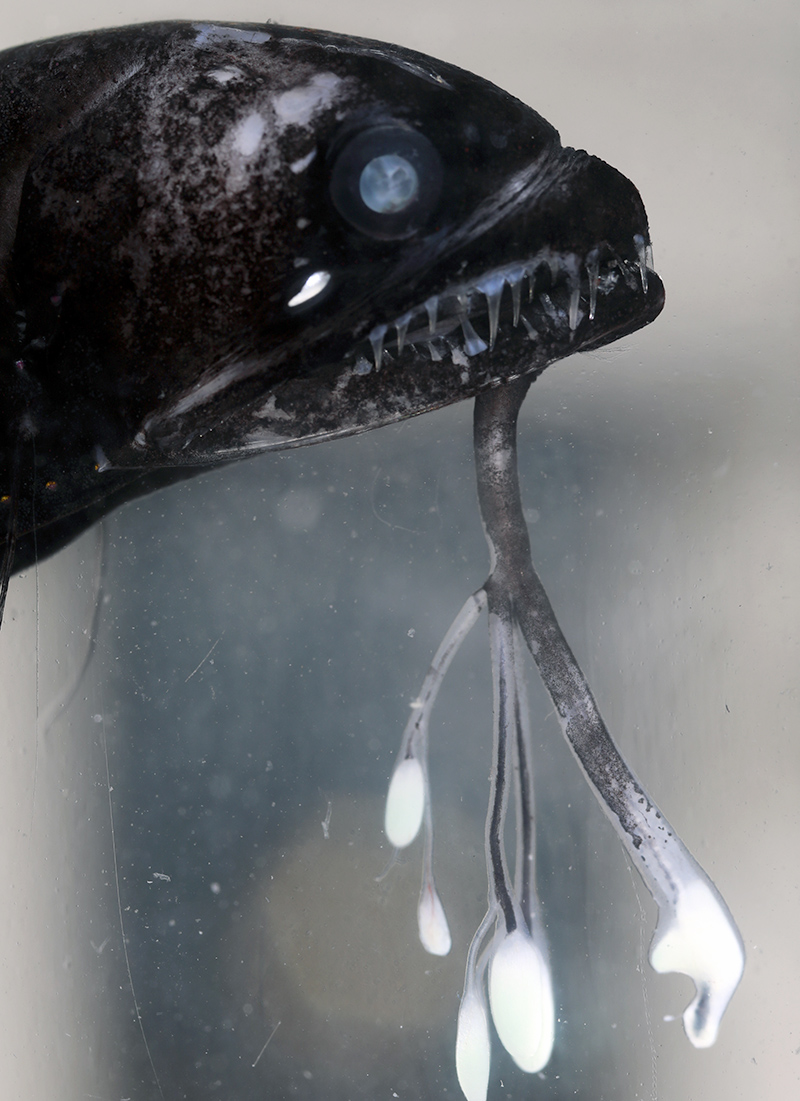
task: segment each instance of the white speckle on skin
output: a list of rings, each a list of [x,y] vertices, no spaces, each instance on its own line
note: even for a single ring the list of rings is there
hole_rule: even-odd
[[[289,167],[291,172],[295,174],[298,174],[302,172],[309,166],[316,156],[317,150],[315,146],[307,155],[291,163]]]
[[[240,79],[243,75],[239,69],[235,68],[219,69],[208,72],[208,77],[215,80],[223,86],[233,80]]]
[[[308,227],[311,223],[309,219],[304,218],[300,217],[302,218],[297,219],[296,225],[298,229],[302,230]]]
[[[233,150],[246,158],[252,157],[257,151],[262,141],[266,125],[265,120],[258,112],[252,112],[236,125],[233,137]]]
[[[259,419],[284,420],[292,420],[291,415],[285,411],[276,408],[276,397],[273,393],[264,405],[254,412],[253,416]]]
[[[316,73],[307,84],[298,85],[274,96],[272,101],[278,130],[281,131],[289,126],[308,127],[319,112],[331,106],[338,97],[343,83],[342,78],[332,73]]]

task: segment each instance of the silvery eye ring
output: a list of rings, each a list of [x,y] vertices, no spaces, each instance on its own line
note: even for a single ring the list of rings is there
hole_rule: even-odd
[[[427,137],[409,126],[389,123],[367,129],[351,138],[336,153],[331,172],[329,190],[334,207],[349,225],[369,237],[380,240],[403,239],[429,228],[442,191],[443,169],[441,157]]]

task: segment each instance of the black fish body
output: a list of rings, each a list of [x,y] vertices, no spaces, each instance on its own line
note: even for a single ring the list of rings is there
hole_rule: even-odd
[[[457,1024],[455,1070],[465,1098],[485,1101],[489,1082],[489,1010],[501,1044],[522,1071],[535,1074],[548,1063],[555,1043],[556,1017],[547,938],[536,894],[531,741],[525,717],[521,645],[530,650],[576,758],[660,910],[649,959],[657,972],[680,971],[692,977],[697,992],[682,1019],[694,1046],[709,1047],[744,968],[743,942],[722,897],[625,763],[610,735],[533,566],[516,468],[516,418],[529,385],[550,362],[600,346],[649,323],[663,307],[663,285],[653,272],[646,213],[634,185],[600,160],[561,145],[555,129],[536,113],[486,81],[412,51],[349,37],[274,26],[166,23],[66,37],[0,53],[0,539],[0,615],[10,572],[58,549],[121,501],[236,458],[363,431],[474,396],[477,491],[492,564],[489,578],[464,604],[439,648],[412,709],[387,797],[386,836],[399,849],[426,831],[418,926],[420,942],[432,955],[447,955],[453,942],[433,877],[427,731],[431,707],[454,654],[485,607],[490,622],[494,698],[493,765],[486,837],[489,908],[470,945]],[[506,810],[512,785],[517,820],[514,876],[505,853]],[[163,1094],[124,951],[139,1032],[159,1094]],[[199,1075],[217,1061],[193,1046],[192,1065]],[[127,943],[117,854],[114,850],[120,932]]]
[[[118,502],[223,461],[364,430],[451,403],[583,349],[597,347],[651,321],[663,306],[663,287],[650,268],[647,217],[636,189],[614,169],[583,152],[562,148],[556,131],[541,116],[484,80],[409,50],[345,36],[273,26],[161,23],[78,35],[11,49],[0,55],[0,368],[3,388],[0,529],[17,570],[64,544]],[[416,189],[410,199],[366,201],[360,187],[366,166],[395,165],[397,156]]]

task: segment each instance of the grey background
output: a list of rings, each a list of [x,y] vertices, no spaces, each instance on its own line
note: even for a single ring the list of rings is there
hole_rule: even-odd
[[[0,933],[0,1079],[9,1098],[156,1098],[122,955],[117,882],[143,1029],[166,1097],[458,1097],[451,1062],[465,947],[483,909],[482,827],[490,746],[490,687],[485,635],[479,626],[449,677],[437,709],[432,765],[440,887],[455,934],[450,958],[432,961],[414,943],[418,851],[382,882],[381,802],[410,700],[453,613],[485,576],[486,556],[472,483],[468,405],[356,439],[241,464],[127,509],[108,523],[98,647],[74,701],[59,708],[81,662],[100,584],[94,533],[13,585],[0,642],[0,719],[7,763],[0,777]],[[745,938],[749,966],[713,1049],[695,1053],[679,1026],[689,981],[652,975],[645,960],[655,912],[563,747],[548,703],[530,677],[537,748],[541,885],[554,955],[560,1023],[553,1063],[530,1080],[495,1052],[491,1098],[750,1099],[794,1097],[798,1080],[798,573],[797,350],[798,277],[797,6],[784,2],[422,3],[73,3],[34,0],[3,17],[0,46],[87,27],[180,16],[294,22],[397,41],[479,72],[532,105],[559,128],[564,141],[599,154],[637,183],[646,205],[668,306],[655,325],[615,347],[552,367],[530,392],[521,430],[522,475],[536,558],[557,611],[624,753],[725,895]],[[108,748],[117,871],[115,876],[104,746]],[[278,1021],[282,1023],[255,1068],[251,1066]],[[330,839],[320,828],[330,805]]]

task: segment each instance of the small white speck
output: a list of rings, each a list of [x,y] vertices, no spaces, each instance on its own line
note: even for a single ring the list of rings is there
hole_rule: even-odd
[[[231,69],[222,69],[210,71],[207,75],[212,79],[223,85],[242,76],[240,70],[233,68]]]
[[[253,112],[240,122],[236,128],[233,141],[233,148],[244,157],[251,157],[257,150],[261,143],[265,128],[265,120],[259,113]]]
[[[317,150],[315,146],[308,154],[290,164],[290,171],[295,174],[298,174],[302,172],[309,166],[316,156]]]

